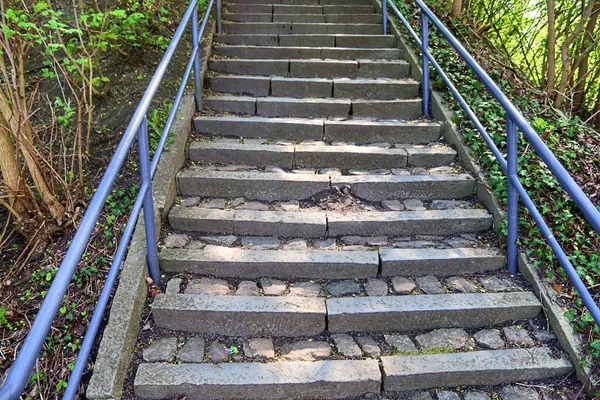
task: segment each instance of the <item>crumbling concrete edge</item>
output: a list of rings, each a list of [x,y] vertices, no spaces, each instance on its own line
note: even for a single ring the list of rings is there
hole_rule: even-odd
[[[600,385],[600,376],[592,376],[591,360],[586,352],[585,343],[578,334],[574,333],[572,323],[564,316],[567,309],[559,304],[558,300],[559,296],[555,289],[539,277],[539,271],[528,259],[524,253],[519,253],[519,270],[532,286],[534,291],[542,303],[543,309],[550,327],[557,337],[562,347],[566,352],[574,366],[577,378],[585,387],[590,395],[596,386]],[[493,215],[495,227],[499,228],[505,219],[506,213],[502,208],[498,199],[489,188],[488,182],[479,166],[474,160],[463,136],[453,120],[454,112],[445,106],[443,97],[439,92],[429,89],[431,93],[432,116],[442,124],[442,132],[447,143],[454,147],[464,165],[477,179],[476,196]],[[410,77],[421,82],[422,75],[421,62],[420,58],[401,33],[394,20],[389,15],[388,20],[389,31],[396,37],[397,46],[410,65]],[[377,11],[381,13],[381,3],[377,0],[371,0]]]
[[[128,374],[141,324],[141,320],[147,296],[147,287],[146,278],[148,274],[146,258],[146,245],[143,215],[140,215],[130,244],[128,253],[122,267],[117,289],[112,302],[108,322],[104,330],[96,358],[90,382],[86,390],[86,397],[90,399],[122,399],[124,383]],[[153,183],[153,191],[156,233],[158,235],[176,196],[176,176],[185,161],[185,150],[192,125],[191,123],[195,108],[194,96],[186,93],[181,101],[170,133],[172,141],[162,154]],[[214,19],[206,32],[211,32],[203,45],[202,72],[201,83],[206,76],[208,60],[211,54],[213,35],[215,31]]]

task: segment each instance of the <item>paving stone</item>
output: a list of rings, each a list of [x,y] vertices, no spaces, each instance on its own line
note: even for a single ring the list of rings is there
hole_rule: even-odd
[[[443,242],[452,247],[460,248],[461,247],[469,247],[475,245],[477,242],[474,240],[470,240],[457,237],[447,239]]]
[[[544,329],[538,329],[537,327],[533,327],[532,332],[533,335],[536,340],[542,342],[549,342],[553,341],[557,339],[555,334]]]
[[[327,292],[333,296],[340,296],[356,294],[360,294],[360,284],[354,281],[350,280],[346,280],[344,281],[340,281],[329,284],[326,288]]]
[[[360,348],[351,336],[346,334],[332,334],[331,337],[337,349],[338,353],[346,357],[355,358],[359,358],[363,355]]]
[[[402,353],[413,353],[418,351],[412,340],[406,335],[385,334],[384,338],[387,344]]]
[[[335,239],[333,238],[328,238],[330,239],[326,239],[318,240],[314,241],[314,247],[324,250],[336,250],[337,248],[337,244]]]
[[[425,175],[427,174],[427,170],[426,169],[421,167],[417,167],[412,169],[411,172],[412,175]]]
[[[284,344],[280,349],[281,356],[285,359],[293,361],[311,361],[320,359],[330,357],[332,353],[331,347],[328,342],[320,341],[300,341],[298,342]]]
[[[476,332],[473,336],[476,343],[486,348],[493,349],[501,349],[505,347],[505,343],[500,334],[500,331],[496,329],[489,329]]]
[[[319,170],[318,174],[322,175],[337,176],[342,176],[342,172],[337,168],[324,168]]]
[[[171,278],[167,283],[166,289],[166,293],[179,293],[182,281],[182,279],[180,278]]]
[[[448,391],[439,391],[437,394],[437,396],[438,400],[461,400],[460,396],[457,393]]]
[[[531,337],[526,329],[516,325],[503,328],[503,333],[508,343],[514,344],[518,346],[531,346],[535,345],[535,341]]]
[[[283,295],[287,288],[287,285],[282,281],[274,279],[266,278],[262,278],[260,281],[260,285],[265,295],[271,295],[278,296]]]
[[[230,246],[239,239],[238,238],[237,236],[230,235],[226,236],[204,236],[199,239],[209,244],[218,245]]]
[[[460,209],[471,208],[470,203],[466,201],[454,200],[432,200],[430,208],[435,210],[456,209]]]
[[[363,352],[366,357],[377,358],[381,357],[381,350],[378,344],[372,337],[368,336],[360,336],[356,338],[356,340],[362,349]]]
[[[427,392],[421,392],[423,393],[416,394],[409,397],[408,400],[433,400],[432,396]]]
[[[180,206],[185,207],[191,207],[199,205],[200,199],[199,197],[188,197],[183,199],[182,199],[180,203]]]
[[[305,297],[318,297],[321,292],[321,287],[320,285],[308,282],[302,282],[294,285],[289,287],[289,296]]]
[[[409,294],[416,288],[416,284],[413,280],[403,277],[392,277],[392,286],[395,292],[399,294]]]
[[[214,341],[210,346],[208,352],[210,359],[214,362],[218,363],[225,362],[229,360],[229,354],[226,347],[218,341]]]
[[[478,279],[478,282],[487,290],[493,292],[505,292],[519,290],[518,286],[517,286],[512,282],[508,279],[493,276],[489,277],[483,277]]]
[[[410,241],[394,242],[393,244],[395,248],[402,249],[414,249],[429,248],[434,247],[438,244],[437,243],[430,241],[423,241],[413,240],[415,241]]]
[[[219,199],[210,199],[200,205],[200,207],[204,208],[215,209],[224,209],[226,205],[226,203],[225,199],[217,198]]]
[[[384,245],[388,243],[388,238],[383,236],[372,237],[352,236],[344,236],[340,239],[344,244],[351,245],[366,245],[377,246]]]
[[[386,282],[380,279],[369,279],[365,285],[365,290],[368,296],[386,296],[389,290],[388,286]]]
[[[277,249],[281,243],[279,239],[272,237],[243,237],[241,241],[242,246],[251,248],[252,249],[262,249],[260,250]]]
[[[383,200],[381,204],[384,209],[394,211],[403,211],[405,208],[404,204],[401,201],[397,200]]]
[[[164,361],[171,362],[174,358],[175,352],[177,348],[178,342],[177,338],[166,338],[162,339],[158,339],[151,343],[149,347],[143,350],[142,356],[145,362],[155,362]]]
[[[477,286],[469,281],[461,277],[452,277],[445,279],[445,282],[451,291],[461,293],[475,293],[479,291]]]
[[[403,201],[404,207],[405,205],[406,210],[411,211],[422,211],[426,210],[422,201],[417,199],[407,199]]]
[[[231,291],[227,281],[218,279],[206,278],[202,278],[198,279],[194,279],[188,282],[187,286],[184,292],[186,294],[196,294],[219,295],[225,295],[230,293]]]
[[[342,250],[347,251],[364,251],[368,250],[368,248],[364,246],[358,245],[348,245],[342,247]]]
[[[451,328],[449,329],[438,329],[428,333],[416,336],[415,339],[420,348],[427,350],[434,349],[444,349],[448,348],[455,349],[464,349],[470,347],[472,344],[469,335],[463,329],[455,328]]]
[[[182,248],[186,246],[189,241],[189,239],[188,235],[182,234],[171,234],[165,238],[163,242],[165,247],[170,248]]]
[[[276,203],[276,207],[282,210],[282,211],[286,211],[291,212],[300,210],[300,206],[298,201],[294,200],[291,200],[291,201]]]
[[[263,338],[256,338],[247,340],[243,344],[243,348],[245,356],[251,358],[261,357],[262,358],[274,358],[275,356],[273,341],[271,339]]]
[[[498,395],[500,396],[502,400],[539,400],[539,396],[537,392],[534,388],[518,386],[504,386],[498,391]]]
[[[392,169],[391,171],[393,175],[402,176],[406,176],[411,175],[411,172],[405,169],[401,169],[395,168],[397,169]]]
[[[438,279],[431,275],[420,277],[416,277],[416,283],[420,290],[427,294],[441,294],[445,293],[445,291]]]
[[[251,201],[253,202],[248,202],[241,205],[237,207],[237,209],[242,210],[265,211],[269,211],[269,206],[265,204],[259,202],[255,202]]]
[[[197,250],[201,250],[205,248],[206,246],[206,244],[200,241],[195,240],[191,240],[186,246],[186,249]]]
[[[254,296],[259,295],[258,288],[256,282],[250,281],[242,281],[238,284],[238,288],[235,295],[250,296]]]
[[[470,391],[472,392],[467,392],[463,394],[464,400],[491,400],[491,399],[486,393],[478,391]]]
[[[304,250],[308,248],[308,246],[305,240],[300,239],[296,239],[296,240],[291,241],[283,246],[283,250]]]
[[[240,205],[246,202],[246,199],[243,197],[238,197],[233,199],[232,199],[230,204],[232,208],[238,207]]]
[[[430,174],[451,174],[455,172],[455,168],[450,166],[440,166],[442,167],[438,167],[430,168],[427,172]]]
[[[204,358],[205,350],[205,340],[201,338],[189,338],[183,347],[179,350],[178,355],[179,359],[184,362],[196,363],[203,362]]]

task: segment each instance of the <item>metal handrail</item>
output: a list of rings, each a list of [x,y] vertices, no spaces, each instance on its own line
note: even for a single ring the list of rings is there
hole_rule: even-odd
[[[421,51],[423,80],[422,78],[423,112],[424,116],[430,116],[431,112],[429,101],[429,63],[435,69],[483,138],[497,160],[508,175],[508,231],[507,246],[509,271],[515,275],[518,271],[518,251],[517,246],[519,197],[523,202],[540,229],[543,237],[552,249],[597,325],[600,325],[600,309],[576,271],[539,211],[519,180],[518,173],[518,129],[522,132],[524,137],[537,153],[563,188],[570,196],[597,233],[600,233],[600,212],[550,150],[518,109],[450,31],[435,15],[422,0],[414,0],[420,11],[421,28],[420,38],[407,20],[392,1],[382,0],[382,20],[384,29],[383,33],[387,35],[387,8],[388,4],[416,42]],[[507,128],[507,155],[506,160],[466,101],[429,51],[429,21],[433,24],[464,61],[506,112]]]
[[[194,71],[194,92],[197,110],[201,109],[201,82],[200,41],[213,8],[216,4],[217,33],[221,31],[221,0],[211,0],[204,13],[202,24],[198,27],[198,0],[191,0],[170,42],[114,153],[76,232],[35,319],[0,391],[0,400],[17,400],[26,386],[35,363],[71,280],[84,252],[110,192],[136,137],[138,142],[141,185],[115,253],[104,285],[63,396],[63,400],[72,400],[77,393],[80,381],[97,334],[115,282],[132,236],[141,210],[143,209],[149,273],[155,283],[160,283],[160,277],[152,192],[152,181],[192,70]],[[191,28],[192,51],[175,98],[153,158],[150,161],[147,116],[152,100],[157,92],[190,20]]]

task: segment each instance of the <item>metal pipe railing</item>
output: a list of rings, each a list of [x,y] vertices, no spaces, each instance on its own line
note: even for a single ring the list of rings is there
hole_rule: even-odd
[[[508,176],[508,213],[507,262],[509,271],[514,274],[518,272],[518,215],[519,199],[523,202],[541,231],[542,235],[551,248],[573,284],[596,323],[600,327],[600,309],[587,289],[572,264],[518,178],[518,130],[522,132],[524,137],[546,164],[561,186],[570,196],[597,233],[600,233],[600,212],[577,184],[516,107],[448,29],[433,13],[422,0],[414,0],[420,11],[421,31],[419,36],[392,1],[382,0],[382,8],[389,5],[420,48],[422,57],[422,71],[423,115],[430,116],[431,109],[429,103],[429,65],[433,66],[468,117],[472,122]],[[433,24],[464,61],[506,112],[507,155],[506,160],[474,112],[429,51],[428,37],[429,33],[429,21]],[[383,23],[387,24],[387,12],[382,12]]]
[[[31,372],[75,271],[79,263],[102,211],[107,198],[136,137],[138,141],[141,184],[138,194],[111,264],[108,274],[68,383],[63,399],[68,400],[73,399],[79,388],[79,383],[97,334],[121,265],[125,257],[127,248],[133,234],[139,214],[143,208],[149,273],[155,283],[160,282],[151,180],[155,173],[177,110],[183,96],[187,82],[194,65],[194,78],[197,107],[201,105],[201,78],[199,41],[203,34],[215,0],[211,0],[205,11],[201,26],[198,28],[198,0],[191,0],[176,30],[121,139],[95,192],[48,291],[33,323],[3,385],[0,389],[0,400],[14,400],[18,399],[28,383]],[[190,21],[193,50],[153,158],[150,161],[148,130],[146,115]],[[221,31],[220,14],[221,1],[217,0],[217,32]]]

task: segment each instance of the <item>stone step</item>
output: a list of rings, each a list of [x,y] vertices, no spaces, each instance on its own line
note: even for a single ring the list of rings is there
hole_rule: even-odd
[[[377,35],[382,33],[382,29],[380,24],[358,24],[322,23],[293,23],[271,22],[230,22],[224,21],[222,24],[223,33],[230,34],[277,34],[281,35],[292,34],[371,34]]]
[[[320,140],[350,142],[358,144],[379,143],[392,143],[425,144],[437,141],[440,137],[441,131],[439,123],[418,122],[380,121],[352,120],[340,121],[316,119],[284,118],[247,117],[231,116],[202,116],[194,118],[194,124],[196,132],[203,134],[249,138],[258,137],[286,140]]]
[[[321,298],[293,297],[229,296],[223,296],[196,294],[161,294],[157,295],[152,304],[152,314],[157,327],[173,330],[220,335],[237,336],[284,336],[291,337],[317,335],[323,332],[326,327],[326,311],[325,300]]]
[[[279,145],[269,145],[196,141],[190,143],[188,155],[191,161],[206,164],[237,164],[262,167],[274,165],[284,168],[322,168],[333,167],[345,170],[373,170],[382,168],[423,167],[436,167],[449,164],[455,159],[456,153],[453,149],[445,146],[425,147],[410,146],[396,149],[366,146],[344,145],[304,145],[300,144],[287,146]]]
[[[493,220],[487,211],[478,209],[460,210],[440,210],[388,212],[367,211],[350,213],[328,212],[300,212],[206,209],[195,207],[174,207],[169,214],[169,222],[172,228],[178,230],[247,236],[265,236],[319,238],[351,235],[374,236],[382,235],[397,236],[428,235],[448,235],[484,231],[491,228]]]
[[[215,75],[207,78],[210,89],[216,92],[247,95],[264,97],[268,96],[298,98],[331,98],[385,100],[415,98],[419,92],[419,83],[410,79],[358,79],[336,78],[332,79],[322,78],[305,78],[271,77],[244,75]]]
[[[331,60],[311,59],[307,60],[297,59],[293,60],[249,59],[217,59],[209,62],[209,67],[211,71],[237,75],[248,75],[273,76],[299,78],[385,78],[394,79],[407,78],[409,71],[409,66],[406,61],[392,60]]]
[[[315,47],[334,47],[357,48],[391,48],[395,47],[395,37],[391,35],[285,35],[270,34],[258,35],[250,35],[246,34],[234,35],[222,35],[216,34],[214,38],[215,43],[234,45],[267,46],[273,46],[277,45],[288,46]]]
[[[335,6],[339,5],[352,6],[363,6],[370,5],[372,1],[366,0],[296,0],[235,0],[235,4],[241,4],[252,5],[259,4],[282,5],[290,5],[313,6]]]
[[[377,24],[381,22],[381,16],[373,13],[367,14],[282,14],[260,13],[229,13],[223,14],[223,20],[234,22],[278,22],[301,23],[350,23]]]
[[[160,266],[162,271],[177,273],[189,273],[230,278],[253,279],[268,277],[283,279],[358,279],[378,276],[379,259],[377,251],[353,251],[319,250],[256,250],[214,246],[210,245],[201,250],[185,249],[162,249],[160,256]]]
[[[274,363],[263,363],[257,362],[247,363],[215,364],[205,363],[191,364],[143,363],[138,368],[133,385],[135,394],[138,398],[149,399],[173,399],[181,395],[191,400],[210,399],[293,399],[306,398],[308,393],[311,398],[329,399],[346,398],[379,393],[381,385],[381,374],[377,360],[326,360],[324,361],[285,361]]]
[[[216,112],[220,112],[273,117],[328,118],[347,118],[352,116],[361,118],[388,119],[416,119],[421,115],[422,107],[421,99],[373,100],[330,98],[325,99],[315,98],[266,97],[226,96],[208,96],[203,99],[203,104]]]
[[[239,59],[315,59],[341,60],[371,59],[375,60],[384,59],[394,60],[400,58],[400,50],[393,48],[374,48],[376,49],[362,48],[324,47],[304,47],[282,46],[263,46],[227,45],[225,46],[214,46],[214,52],[215,56]]]
[[[510,349],[457,353],[405,356],[387,356],[381,358],[383,377],[383,391],[390,392],[446,387],[503,385],[510,382],[541,380],[565,375],[571,372],[573,365],[563,357],[553,356],[551,348],[538,347],[528,349]]]
[[[222,15],[229,13],[267,13],[276,15],[283,14],[296,14],[327,15],[331,14],[335,15],[342,14],[370,14],[375,12],[374,6],[368,4],[356,5],[341,4],[337,5],[327,5],[309,4],[305,5],[299,4],[274,4],[270,2],[272,4],[244,4],[240,2],[227,4],[223,6],[226,12]]]
[[[509,293],[486,293],[442,294],[376,297],[344,297],[327,299],[327,321],[328,331],[332,333],[357,332],[407,332],[443,328],[476,328],[536,317],[541,309],[541,304],[533,292],[511,292]]]
[[[179,193],[184,196],[231,198],[242,197],[253,200],[274,201],[300,200],[307,199],[327,189],[332,185],[349,187],[352,194],[365,200],[376,202],[391,199],[418,199],[422,200],[445,199],[455,199],[472,196],[475,188],[475,181],[469,174],[448,175],[376,175],[338,176],[283,173],[208,171],[195,169],[182,171],[177,178]]]
[[[466,274],[479,273],[501,269],[506,267],[506,258],[495,249],[481,248],[423,249],[416,249],[405,248],[401,249],[391,248],[381,248],[379,252],[381,261],[381,276],[421,276],[432,275],[438,277],[447,277]]]

